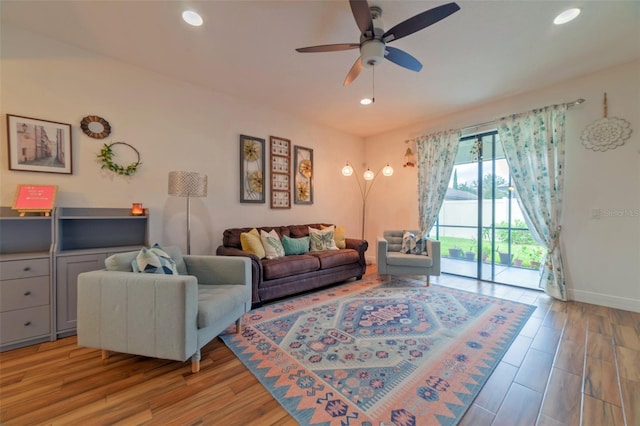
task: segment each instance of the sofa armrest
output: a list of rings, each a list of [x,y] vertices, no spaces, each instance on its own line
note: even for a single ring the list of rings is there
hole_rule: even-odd
[[[359,262],[361,266],[366,266],[366,262],[365,253],[368,248],[368,241],[364,240],[349,238],[345,238],[345,247],[348,249],[353,249],[359,252]]]
[[[236,285],[245,286],[246,290],[245,297],[246,306],[251,307],[252,282],[251,261],[249,258],[238,256],[217,256],[195,255],[188,255],[183,256],[189,275],[195,276],[199,285]]]
[[[259,285],[262,281],[263,272],[261,260],[255,255],[237,248],[227,247],[222,245],[217,248],[216,253],[219,256],[237,256],[249,258],[251,262],[251,273],[252,295],[252,299],[254,303],[260,300],[258,292]]]
[[[102,270],[79,274],[77,283],[78,293],[77,307],[78,313],[77,325],[78,345],[132,354],[183,361],[192,355],[197,351],[197,324],[198,294],[197,281],[194,276],[180,275],[164,275]]]
[[[183,258],[187,268],[188,274],[196,277],[199,285],[231,284],[238,285],[251,285],[251,259],[237,256],[218,256],[196,255],[185,255]]]
[[[441,254],[440,241],[431,239],[426,237],[427,247],[427,255],[431,258],[433,263],[431,275],[439,276],[441,272]]]
[[[377,252],[376,254],[378,274],[387,274],[387,264],[386,259],[387,257],[388,243],[386,239],[382,237],[377,237]]]

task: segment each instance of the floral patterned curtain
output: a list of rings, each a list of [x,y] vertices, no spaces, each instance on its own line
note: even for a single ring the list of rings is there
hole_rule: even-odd
[[[564,182],[565,132],[565,113],[568,105],[563,104],[502,118],[499,122],[498,132],[513,179],[515,187],[519,194],[519,203],[532,228],[532,233],[537,242],[547,248],[540,286],[548,294],[556,299],[566,300],[566,288],[560,241]]]
[[[448,184],[452,173],[461,135],[460,130],[450,130],[448,131],[420,137],[416,141],[418,161],[418,199],[420,225],[423,235],[427,235],[435,223],[438,214],[443,203]]]

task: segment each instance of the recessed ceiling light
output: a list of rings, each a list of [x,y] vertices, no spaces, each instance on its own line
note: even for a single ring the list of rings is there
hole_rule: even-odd
[[[557,16],[554,20],[554,24],[559,25],[564,24],[571,21],[577,17],[580,13],[580,9],[576,8],[572,8],[564,11]]]
[[[194,11],[187,10],[182,13],[182,17],[184,21],[190,25],[195,26],[200,26],[203,24],[203,20],[201,16],[196,12]]]
[[[363,105],[369,105],[373,103],[373,100],[369,98],[364,98],[359,102]]]

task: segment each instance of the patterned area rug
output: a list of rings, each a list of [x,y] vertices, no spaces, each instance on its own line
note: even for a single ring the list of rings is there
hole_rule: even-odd
[[[243,333],[222,335],[223,340],[287,411],[302,425],[454,425],[460,420],[535,308],[524,304],[435,285],[427,288],[420,281],[394,277],[390,283],[373,276],[361,281],[253,310],[245,316]]]

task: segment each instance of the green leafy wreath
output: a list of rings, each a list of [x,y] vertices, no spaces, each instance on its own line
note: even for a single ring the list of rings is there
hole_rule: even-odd
[[[141,164],[139,151],[132,146],[124,142],[115,142],[111,144],[104,144],[100,152],[97,157],[102,164],[101,169],[107,169],[117,174],[127,176],[133,175],[137,170],[138,166]],[[137,161],[125,167],[113,161],[114,153],[112,147],[119,144],[124,145],[132,149],[137,154]]]

